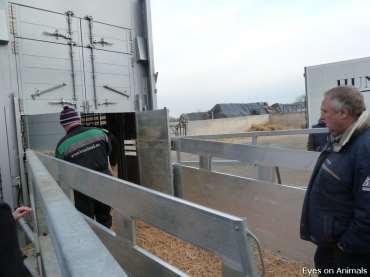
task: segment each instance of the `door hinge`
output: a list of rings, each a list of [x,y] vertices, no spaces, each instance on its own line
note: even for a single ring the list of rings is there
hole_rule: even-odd
[[[129,47],[130,51],[129,49],[131,55],[134,55],[135,53],[135,49],[133,41],[132,30],[130,30],[129,33]]]
[[[19,98],[18,99],[19,104],[19,108],[21,115],[24,111],[24,103],[23,99]]]
[[[118,103],[116,102],[111,102],[107,100],[109,99],[105,99],[104,102],[98,104],[99,106],[103,106],[103,105],[107,106],[110,105],[114,105]]]
[[[88,113],[90,112],[90,108],[91,106],[88,100],[84,100],[80,102],[82,102],[82,105],[80,106],[83,110],[84,113]]]
[[[17,28],[16,21],[16,9],[13,5],[9,5],[8,9],[9,17],[9,25],[10,33],[14,35],[12,36],[16,36],[17,35],[17,31],[16,26]]]

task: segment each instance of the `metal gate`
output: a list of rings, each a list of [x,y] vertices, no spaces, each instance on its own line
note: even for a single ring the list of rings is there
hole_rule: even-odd
[[[66,104],[75,106],[79,111],[87,113],[92,112],[98,113],[111,112],[129,112],[134,111],[134,99],[132,89],[132,57],[133,51],[131,29],[94,21],[90,15],[83,18],[74,16],[73,12],[59,13],[11,3],[10,9],[12,17],[11,27],[14,38],[13,51],[16,56],[17,75],[21,102],[21,110],[23,114],[55,113],[60,111],[61,107]]]

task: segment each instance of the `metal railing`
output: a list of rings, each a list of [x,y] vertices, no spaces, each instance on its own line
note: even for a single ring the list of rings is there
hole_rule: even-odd
[[[208,135],[187,136],[187,138],[206,139],[218,139],[233,138],[237,138],[250,137],[256,139],[259,137],[268,136],[274,136],[297,135],[311,134],[322,133],[327,133],[329,129],[325,128],[312,128],[310,129],[291,129],[287,130],[265,131],[259,131],[232,133],[228,133]]]
[[[211,170],[213,164],[220,165],[226,165],[237,164],[241,162],[250,165],[255,165],[257,170],[257,179],[271,181],[276,177],[279,184],[282,183],[280,172],[280,167],[299,170],[310,171],[313,169],[319,154],[316,152],[302,150],[273,147],[258,145],[258,137],[278,136],[301,135],[324,133],[328,132],[327,128],[314,128],[312,129],[298,129],[270,131],[261,131],[234,133],[229,133],[210,135],[204,135],[181,137],[172,139],[172,149],[177,152],[177,162],[189,165],[199,164],[200,168]],[[227,139],[232,138],[251,138],[251,144],[240,144],[220,142],[214,140]],[[182,161],[181,156],[181,152],[199,155],[199,161]],[[215,160],[214,157],[223,158]]]
[[[38,228],[35,229],[34,239],[38,245],[42,259],[42,266],[39,268],[41,276],[78,276],[94,276],[98,277],[105,276],[128,276],[125,272],[113,257],[72,204],[34,152],[27,150],[27,170],[29,178],[31,190],[31,202],[33,210],[36,212],[37,227],[41,220],[45,219],[48,233],[52,243],[57,261],[57,268],[51,268],[46,262],[49,257],[46,255],[48,251],[47,246],[44,248],[41,241],[44,236],[40,233]],[[44,216],[37,214],[38,209],[37,205],[41,206]]]
[[[47,226],[56,255],[58,264],[61,269],[62,276],[116,276],[125,274],[123,270],[136,276],[186,276],[185,273],[150,253],[136,244],[135,233],[135,220],[141,220],[177,237],[189,243],[196,245],[213,252],[221,258],[224,276],[258,276],[250,243],[252,236],[248,231],[245,219],[227,214],[149,189],[39,153],[27,151],[27,163],[36,195],[40,193],[41,206],[45,213]],[[115,231],[108,229],[89,218],[84,219],[74,208],[65,195],[71,195],[71,190],[77,190],[112,207],[118,215],[118,219],[114,227]],[[107,271],[102,274],[102,269],[108,266]],[[37,213],[39,223],[42,216]],[[43,251],[41,246],[41,255],[44,261]],[[87,227],[88,223],[92,229]]]
[[[316,133],[326,133],[326,129],[301,129],[297,130],[268,131],[211,135],[174,138],[172,149],[177,152],[177,163],[173,164],[175,191],[179,197],[223,211],[247,218],[251,229],[255,232],[263,244],[274,251],[280,251],[283,255],[309,263],[312,263],[313,247],[299,239],[299,223],[300,213],[305,192],[305,188],[284,184],[276,184],[272,175],[279,174],[279,168],[283,167],[295,171],[312,171],[318,157],[320,153],[310,151],[272,147],[265,145],[257,145],[257,139],[261,136],[274,136],[297,135]],[[213,171],[212,165],[231,165],[235,163],[257,166],[257,179],[227,174]],[[234,138],[244,138],[249,136],[252,140],[250,144],[239,144],[216,141],[217,139]],[[194,154],[199,156],[199,161],[182,161],[182,153]],[[196,163],[200,168],[190,167]],[[285,183],[280,178],[280,183]]]

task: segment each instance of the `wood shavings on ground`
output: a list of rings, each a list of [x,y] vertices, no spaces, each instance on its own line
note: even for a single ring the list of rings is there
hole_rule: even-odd
[[[172,265],[178,268],[191,276],[213,276],[211,277],[221,276],[221,261],[217,256],[207,251],[185,242],[145,223],[140,221],[138,221],[136,225],[136,240],[138,245]]]
[[[172,265],[178,268],[191,276],[204,276],[211,277],[222,276],[221,270],[222,266],[221,259],[212,253],[183,241],[141,221],[138,221],[136,225],[137,243],[138,245]],[[311,267],[299,262],[290,260],[274,254],[270,251],[265,249],[263,254],[264,258],[266,277],[287,277],[304,276],[302,272],[303,267]]]

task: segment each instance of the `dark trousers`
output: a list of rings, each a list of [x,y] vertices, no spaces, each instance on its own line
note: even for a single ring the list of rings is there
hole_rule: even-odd
[[[94,219],[101,224],[108,228],[111,228],[112,224],[111,207],[101,202],[81,193],[77,191],[74,191],[75,207],[81,212],[87,216]]]
[[[335,246],[319,246],[316,251],[314,259],[316,269],[320,270],[319,276],[344,276],[348,277],[355,276],[357,277],[362,276],[370,276],[370,254],[355,254],[345,253]]]

